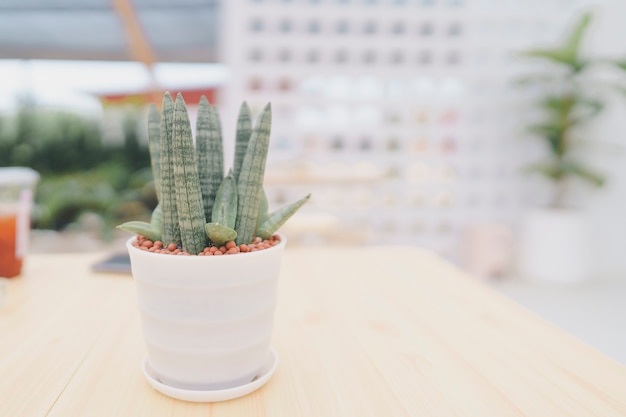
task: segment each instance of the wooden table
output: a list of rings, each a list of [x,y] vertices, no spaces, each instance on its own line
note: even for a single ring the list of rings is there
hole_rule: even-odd
[[[6,304],[0,311],[0,417],[74,416],[207,416],[336,417],[467,416],[486,417],[529,416],[546,417],[569,416],[626,416],[626,368],[531,313],[428,252],[407,248],[363,248],[323,250],[287,250],[282,273],[273,345],[281,358],[277,372],[265,387],[245,397],[222,403],[196,404],[171,399],[150,388],[140,372],[140,363],[145,353],[135,299],[135,290],[130,276],[90,273],[90,265],[103,255],[31,255],[23,277],[9,281]]]

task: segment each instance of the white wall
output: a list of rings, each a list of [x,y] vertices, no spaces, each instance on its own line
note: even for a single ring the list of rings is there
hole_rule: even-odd
[[[589,194],[588,206],[592,229],[591,234],[591,248],[594,261],[594,269],[597,275],[606,278],[618,278],[626,280],[626,93],[612,102],[611,106],[601,117],[590,132],[598,143],[611,142],[618,146],[599,146],[594,152],[592,160],[595,166],[607,173],[609,182],[603,189]],[[589,51],[599,54],[626,58],[626,27],[623,20],[626,15],[626,2],[622,0],[604,0],[598,9],[599,13],[590,33]],[[622,80],[626,79],[626,72]]]

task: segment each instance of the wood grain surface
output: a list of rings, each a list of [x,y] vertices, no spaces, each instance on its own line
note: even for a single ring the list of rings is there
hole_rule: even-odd
[[[430,417],[474,416],[479,417],[535,416],[540,417],[575,416],[626,416],[626,367],[555,327],[428,252],[410,248],[287,249],[281,275],[273,345],[279,354],[279,368],[266,386],[247,396],[222,403],[200,404],[173,400],[152,389],[141,375],[140,364],[145,352],[131,276],[90,273],[90,266],[103,255],[30,255],[23,276],[9,281],[5,305],[0,310],[0,416],[90,416],[158,416],[385,417],[419,416]]]

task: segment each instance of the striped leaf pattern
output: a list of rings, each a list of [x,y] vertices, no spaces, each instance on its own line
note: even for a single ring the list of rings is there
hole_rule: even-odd
[[[210,222],[222,224],[230,228],[234,228],[236,223],[238,199],[237,186],[233,177],[232,169],[224,179],[218,190],[216,198],[216,203],[213,208]]]
[[[160,130],[161,134],[161,144],[160,148],[161,154],[160,172],[161,180],[161,207],[163,215],[162,228],[162,239],[165,244],[172,243],[180,244],[180,233],[177,208],[176,205],[176,194],[174,181],[173,142],[174,103],[169,93],[165,93],[162,105],[162,113]]]
[[[206,97],[202,96],[199,104],[196,131],[197,164],[203,201],[204,212],[206,221],[210,221],[213,206],[215,201],[217,191],[221,183],[224,175],[223,149],[220,119],[216,109],[209,104]]]
[[[173,142],[173,165],[176,201],[178,212],[182,245],[184,250],[191,254],[196,254],[202,251],[207,245],[206,234],[204,227],[206,223],[204,214],[203,205],[191,127],[187,110],[182,95],[178,93],[174,107]]]
[[[241,106],[237,122],[235,150],[235,154],[233,167],[234,171],[234,177],[235,181],[238,181],[244,158],[252,131],[252,125],[249,107],[245,101],[244,101]]]
[[[254,240],[263,191],[263,180],[269,145],[271,122],[271,107],[268,103],[259,116],[249,141],[242,165],[238,183],[238,204],[236,230],[237,234],[237,244],[247,244]]]
[[[224,179],[218,190],[215,203],[212,211],[211,222],[205,226],[206,233],[209,238],[215,245],[220,246],[231,240],[235,240],[238,233],[234,230],[237,212],[237,186],[233,177],[232,168]]]
[[[269,203],[267,195],[265,191],[265,189],[263,189],[262,193],[260,209],[259,208],[259,213],[257,221],[257,231],[259,230],[261,226],[269,217]]]
[[[151,104],[148,117],[148,131],[149,149],[151,160],[151,164],[153,179],[158,201],[160,202],[162,198],[161,193],[160,153],[161,139],[160,131],[161,117],[156,105]]]

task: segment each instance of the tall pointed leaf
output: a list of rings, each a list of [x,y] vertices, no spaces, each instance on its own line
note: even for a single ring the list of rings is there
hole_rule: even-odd
[[[162,225],[162,239],[165,244],[173,243],[180,244],[180,233],[174,180],[173,139],[174,103],[168,91],[163,97],[161,124],[160,130],[161,134],[161,161],[160,165],[161,187],[161,207],[163,216]]]
[[[259,210],[259,213],[257,221],[257,230],[259,230],[261,226],[269,217],[269,203],[267,195],[265,191],[265,189],[263,189],[262,193],[261,202]]]
[[[238,201],[237,186],[234,180],[233,175],[231,170],[221,183],[216,196],[216,201],[212,211],[211,222],[215,223],[219,223],[231,228],[235,227],[237,212]]]
[[[248,244],[254,239],[262,196],[263,180],[269,145],[271,122],[271,107],[268,103],[259,116],[251,136],[244,158],[237,186],[239,203],[238,204],[236,229],[238,244]]]
[[[155,189],[159,203],[162,199],[161,190],[161,175],[160,170],[161,150],[161,136],[160,131],[161,117],[156,105],[151,104],[148,117],[148,138],[152,172]]]
[[[271,213],[266,221],[261,224],[257,232],[258,236],[264,239],[269,239],[292,215],[296,213],[298,209],[308,201],[311,195],[310,194],[289,205],[283,207]]]
[[[223,149],[221,127],[219,116],[216,109],[208,104],[206,97],[202,96],[199,104],[196,131],[197,164],[203,201],[203,205],[206,221],[210,220],[216,194],[224,176]]]
[[[235,153],[233,168],[235,181],[238,181],[243,161],[252,131],[252,125],[249,107],[245,101],[244,101],[241,106],[237,122]]]
[[[174,107],[173,143],[174,153],[173,163],[174,171],[174,180],[176,188],[176,202],[179,215],[180,232],[183,249],[191,254],[196,254],[202,251],[207,245],[206,236],[204,229],[206,223],[204,213],[199,178],[190,122],[185,103],[181,94],[178,93]]]
[[[144,222],[140,221],[129,221],[116,227],[122,230],[132,233],[143,236],[153,241],[160,240],[161,236],[160,231],[155,228],[154,226],[149,223]]]

